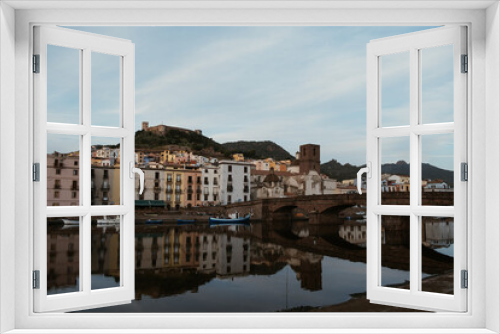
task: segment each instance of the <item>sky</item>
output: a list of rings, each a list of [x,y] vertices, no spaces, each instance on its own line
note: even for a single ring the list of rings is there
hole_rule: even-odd
[[[272,140],[294,155],[301,144],[312,143],[321,145],[321,161],[326,162],[332,159],[357,165],[364,164],[366,159],[366,46],[370,40],[423,30],[430,27],[70,27],[74,29],[131,40],[135,44],[136,60],[136,130],[140,129],[142,121],[148,121],[150,125],[162,124],[202,130],[203,134],[221,143],[240,140]],[[452,121],[453,101],[452,81],[453,77],[449,63],[452,47],[448,46],[422,51],[422,118],[424,122]],[[48,121],[78,122],[78,79],[78,56],[61,50],[50,53],[49,48]],[[382,126],[406,125],[409,121],[409,55],[399,54],[382,57]],[[118,57],[92,54],[92,124],[97,125],[118,125]],[[422,153],[425,161],[447,169],[452,169],[452,143],[449,136],[436,136]],[[386,161],[408,160],[408,146],[401,141],[386,146],[390,152]],[[49,149],[67,150],[64,142],[49,143]]]

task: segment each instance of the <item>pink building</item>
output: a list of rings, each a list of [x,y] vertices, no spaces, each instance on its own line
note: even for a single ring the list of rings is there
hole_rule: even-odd
[[[55,152],[47,155],[47,206],[79,206],[79,156],[78,152],[64,154]]]

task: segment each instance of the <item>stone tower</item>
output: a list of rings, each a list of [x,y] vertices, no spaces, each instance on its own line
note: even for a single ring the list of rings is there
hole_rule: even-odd
[[[300,174],[308,174],[312,170],[317,171],[320,175],[320,146],[313,144],[306,144],[300,146],[300,150],[299,169]]]
[[[149,122],[145,121],[143,121],[142,124],[142,130],[144,131],[148,131],[149,129]]]

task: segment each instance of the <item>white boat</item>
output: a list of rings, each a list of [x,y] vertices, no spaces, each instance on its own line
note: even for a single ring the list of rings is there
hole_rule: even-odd
[[[119,225],[120,223],[120,216],[118,216],[114,218],[109,218],[105,216],[104,215],[103,219],[98,219],[97,222],[97,226],[115,225]]]
[[[78,225],[80,224],[79,220],[63,219],[62,218],[64,225]]]

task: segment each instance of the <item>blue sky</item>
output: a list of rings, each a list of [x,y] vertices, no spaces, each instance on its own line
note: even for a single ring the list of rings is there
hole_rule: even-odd
[[[359,165],[365,163],[366,147],[366,44],[371,40],[426,29],[428,27],[70,27],[79,30],[128,39],[136,45],[136,129],[140,129],[141,121],[149,121],[151,125],[164,124],[202,130],[205,135],[221,143],[239,140],[273,140],[294,155],[301,143],[321,144],[322,163],[332,159]],[[438,49],[424,53],[423,81],[427,83],[423,90],[423,106],[425,111],[439,108],[439,112],[424,112],[423,122],[448,121],[453,107],[450,103],[450,69],[439,64],[450,52]],[[407,123],[408,85],[408,58],[403,56],[390,56],[398,59],[383,62],[382,121],[384,125],[401,125]],[[92,104],[94,125],[116,125],[116,83],[118,77],[114,60],[93,58],[93,100]],[[429,161],[438,161],[442,168],[451,168],[451,159],[443,159],[451,154],[449,142],[441,140],[427,154]],[[392,149],[394,158],[407,156],[406,148],[394,145]],[[71,75],[59,80],[67,91],[75,91],[77,87],[70,85]],[[53,57],[59,68],[65,63]]]

